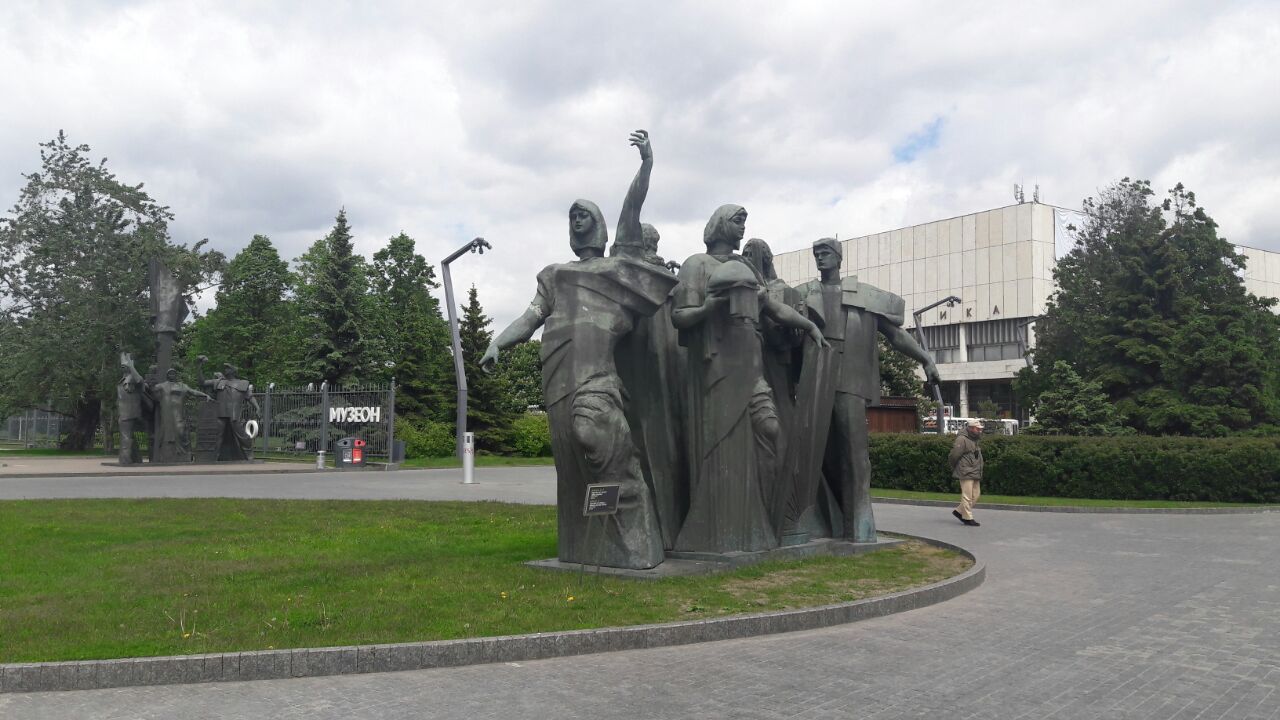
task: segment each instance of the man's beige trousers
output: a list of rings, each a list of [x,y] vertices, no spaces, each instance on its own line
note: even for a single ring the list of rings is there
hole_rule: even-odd
[[[972,512],[973,508],[977,503],[981,493],[980,484],[980,480],[963,480],[959,480],[961,492],[961,501],[957,509],[963,519],[968,520],[972,520],[973,516]]]

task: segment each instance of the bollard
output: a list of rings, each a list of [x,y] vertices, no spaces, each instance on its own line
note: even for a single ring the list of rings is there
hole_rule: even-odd
[[[317,454],[316,463],[316,469],[321,470],[325,469],[324,450],[319,450]]]
[[[475,484],[474,475],[474,434],[470,432],[464,433],[463,458],[463,469],[464,475],[463,484]]]

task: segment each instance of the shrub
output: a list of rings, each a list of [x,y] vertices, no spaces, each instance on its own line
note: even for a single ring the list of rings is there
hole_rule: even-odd
[[[1108,437],[1024,436],[988,436],[981,441],[985,459],[984,492],[1008,495],[1118,499],[1178,500],[1218,502],[1280,502],[1280,440],[1273,438]],[[955,436],[892,434],[872,434],[870,446],[874,486],[915,491],[948,492],[956,489],[946,459]]]
[[[397,418],[396,429],[397,437],[405,442],[406,456],[410,458],[437,457],[449,457],[456,453],[456,439],[453,425],[446,423],[426,420]]]
[[[550,429],[547,415],[539,413],[526,413],[517,418],[512,425],[511,442],[518,455],[526,457],[543,457],[552,455]]]

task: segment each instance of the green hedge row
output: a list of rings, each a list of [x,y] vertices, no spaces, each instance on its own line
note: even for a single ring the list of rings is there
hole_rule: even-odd
[[[396,436],[406,442],[406,454],[408,458],[449,457],[456,453],[456,438],[453,424],[426,420],[403,419],[397,418]],[[510,430],[510,442],[517,455],[528,457],[551,456],[551,443],[548,419],[545,414],[526,413],[516,418]]]
[[[1268,503],[1280,503],[1280,441],[1260,438],[1116,437],[1021,436],[988,436],[981,440],[985,463],[983,493],[1007,495],[1109,499]],[[895,434],[872,434],[870,448],[874,487],[919,491],[954,492],[958,487],[948,471],[947,457],[955,436]]]

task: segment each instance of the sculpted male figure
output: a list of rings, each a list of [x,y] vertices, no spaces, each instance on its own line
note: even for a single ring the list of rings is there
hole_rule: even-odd
[[[135,440],[135,433],[146,431],[148,424],[146,420],[147,414],[150,410],[150,399],[147,394],[144,379],[135,369],[131,354],[121,353],[120,362],[124,375],[117,386],[117,410],[119,422],[120,440],[118,462],[122,465],[138,464],[142,462],[141,455]]]
[[[493,368],[501,351],[528,340],[538,327],[544,327],[541,346],[544,402],[549,418],[557,470],[559,560],[636,569],[653,568],[664,559],[662,535],[650,487],[646,484],[624,407],[623,387],[613,355],[621,339],[633,330],[638,319],[659,310],[676,281],[669,272],[644,262],[639,214],[647,189],[653,160],[648,134],[637,130],[629,141],[640,150],[642,165],[627,194],[619,222],[618,257],[604,257],[608,238],[604,218],[595,203],[577,199],[570,208],[570,245],[579,260],[545,267],[537,276],[538,290],[528,309],[494,339],[480,363],[487,371]],[[586,486],[593,483],[615,483],[621,486],[617,514],[604,518],[604,528],[591,531],[588,518],[582,517]]]
[[[813,251],[821,279],[798,286],[810,314],[823,328],[823,333],[833,350],[832,362],[825,364],[825,387],[834,387],[834,396],[802,398],[802,402],[821,408],[829,404],[832,410],[823,471],[839,503],[843,522],[843,536],[856,542],[875,542],[876,533],[870,498],[871,467],[869,462],[866,405],[880,400],[878,334],[883,335],[891,346],[921,363],[930,382],[939,382],[938,369],[929,354],[902,328],[906,306],[903,298],[850,277],[841,278],[842,245],[832,237],[815,241]],[[799,488],[811,505],[816,499],[816,486]]]
[[[251,460],[252,440],[244,430],[244,409],[246,404],[251,405],[256,413],[260,411],[256,399],[252,397],[253,388],[249,381],[238,377],[237,368],[230,364],[225,364],[221,376],[206,381],[203,374],[203,366],[209,359],[202,355],[198,357],[197,376],[200,386],[213,389],[217,404],[218,448],[216,456],[217,460]]]

